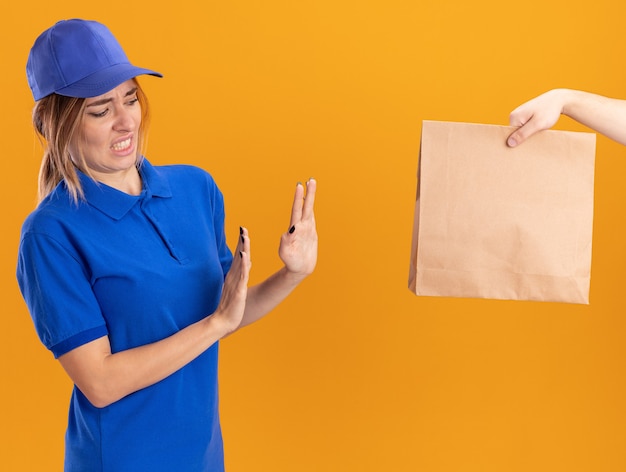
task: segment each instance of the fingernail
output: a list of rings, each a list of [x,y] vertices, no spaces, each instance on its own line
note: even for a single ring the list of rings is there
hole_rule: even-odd
[[[302,182],[298,181],[297,184],[297,186],[302,185],[303,185]]]
[[[241,237],[241,242],[244,243],[245,241],[243,234]]]
[[[510,137],[507,141],[508,146],[511,147],[515,147],[517,144],[516,140],[514,138]]]
[[[295,225],[293,226],[289,229],[289,234],[292,234],[295,230]]]
[[[240,225],[240,235],[243,234],[243,229]]]
[[[240,257],[243,258],[243,255],[241,251],[239,251]]]

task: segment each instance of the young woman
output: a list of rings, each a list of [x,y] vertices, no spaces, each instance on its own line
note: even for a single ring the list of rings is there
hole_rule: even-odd
[[[317,257],[317,236],[314,216],[315,180],[296,186],[289,228],[282,236],[278,252],[285,266],[259,285],[248,288],[250,241],[247,229],[241,228],[234,258],[225,241],[223,197],[209,173],[186,165],[154,166],[140,154],[148,116],[147,101],[135,77],[158,72],[133,66],[110,31],[100,23],[76,19],[59,22],[40,35],[30,52],[26,73],[36,102],[32,120],[46,147],[40,173],[40,203],[23,224],[17,271],[18,281],[41,341],[57,358],[74,383],[66,437],[65,471],[222,471],[224,467],[222,438],[219,424],[217,374],[219,340],[268,313],[314,270]]]

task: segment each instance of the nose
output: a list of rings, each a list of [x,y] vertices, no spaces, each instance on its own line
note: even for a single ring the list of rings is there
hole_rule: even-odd
[[[138,116],[140,116],[134,108],[124,107],[126,106],[121,106],[116,109],[116,114],[114,123],[113,128],[118,131],[134,131],[138,123]]]

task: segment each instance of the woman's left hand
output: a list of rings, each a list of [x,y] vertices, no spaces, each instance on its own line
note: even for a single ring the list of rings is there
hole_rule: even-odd
[[[289,228],[282,236],[279,249],[279,255],[289,273],[303,278],[312,273],[316,265],[318,241],[314,213],[314,205],[316,189],[316,183],[315,179],[309,179],[306,184],[306,196],[304,187],[300,182],[296,187]]]

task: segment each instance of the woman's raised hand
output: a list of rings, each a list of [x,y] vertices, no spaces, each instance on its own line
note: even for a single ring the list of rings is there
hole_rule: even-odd
[[[306,184],[306,188],[299,182],[296,188],[290,219],[289,229],[282,235],[279,248],[279,255],[289,273],[298,277],[303,278],[312,273],[316,265],[317,260],[318,240],[314,212],[314,206],[316,190],[316,183],[315,179],[309,179]]]
[[[251,267],[250,252],[250,242],[247,229],[242,227],[240,230],[240,235],[231,267],[225,279],[222,294],[219,305],[212,317],[214,321],[218,321],[226,336],[234,331],[240,326],[243,316],[245,310],[248,288],[249,275]]]

